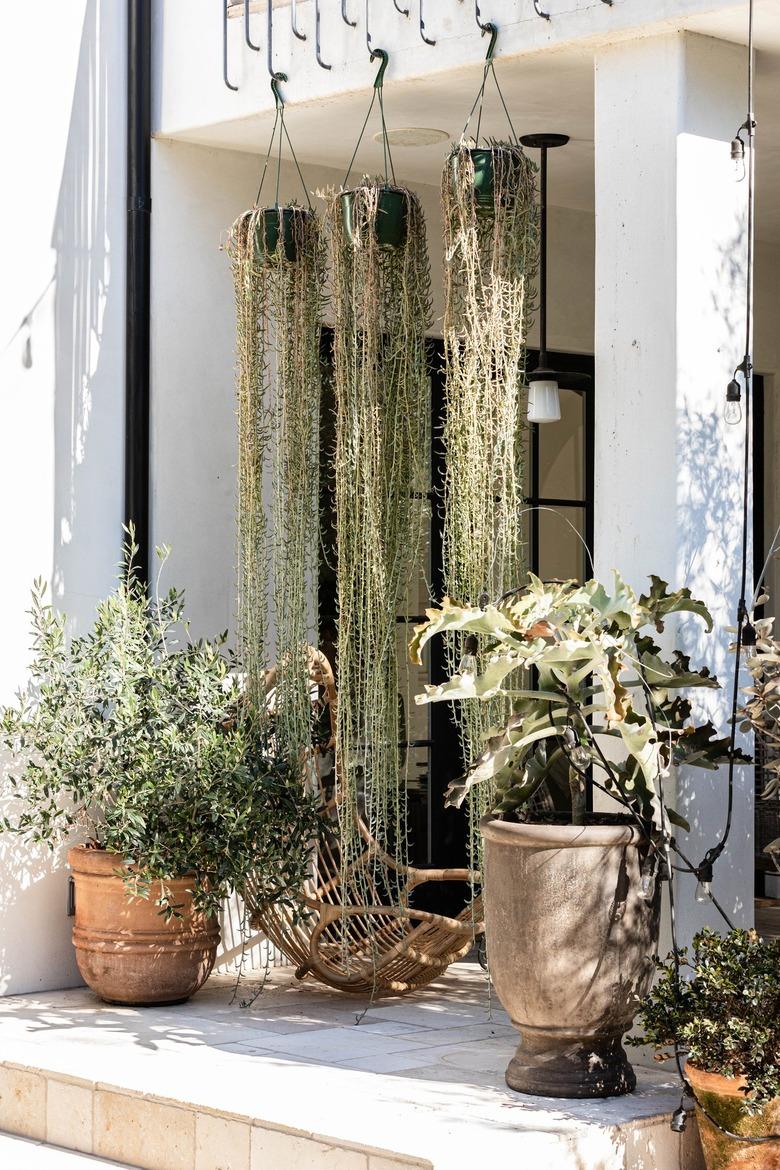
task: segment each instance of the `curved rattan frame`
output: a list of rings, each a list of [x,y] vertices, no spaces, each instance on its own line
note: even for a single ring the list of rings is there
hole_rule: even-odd
[[[428,882],[473,882],[480,878],[473,870],[451,868],[423,869],[399,863],[384,850],[355,809],[359,832],[365,846],[345,878],[327,832],[312,855],[312,872],[295,907],[279,904],[269,907],[258,903],[250,874],[243,892],[254,923],[294,965],[299,979],[309,975],[335,989],[351,993],[376,995],[405,993],[424,986],[441,975],[452,962],[465,955],[484,928],[481,900],[479,896],[455,918],[411,907],[408,902],[414,889]],[[333,672],[325,654],[310,647],[308,658],[314,701],[327,710],[331,735],[328,750],[335,746],[337,695]],[[400,896],[396,905],[387,904],[369,876],[377,862],[396,875]],[[307,766],[311,780],[324,793],[319,764],[323,752],[313,751]],[[339,800],[337,784],[336,795],[323,803],[322,815],[334,820]],[[269,694],[277,681],[275,668],[265,678]],[[373,889],[375,903],[366,901],[366,889]]]

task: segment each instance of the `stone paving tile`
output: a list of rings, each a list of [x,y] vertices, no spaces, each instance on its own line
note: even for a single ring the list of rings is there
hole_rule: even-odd
[[[18,1137],[0,1133],[0,1165],[5,1170],[104,1170],[133,1170],[126,1164],[122,1164]]]

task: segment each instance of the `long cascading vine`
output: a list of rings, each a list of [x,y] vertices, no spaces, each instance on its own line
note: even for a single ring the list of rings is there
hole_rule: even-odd
[[[270,302],[275,354],[273,449],[273,538],[272,543],[277,666],[275,731],[287,757],[299,761],[311,747],[311,702],[307,646],[316,640],[319,549],[319,439],[321,380],[320,336],[325,266],[324,243],[319,220],[310,213],[295,215],[295,261],[282,260],[270,269]]]
[[[272,592],[276,655],[274,702],[274,732],[280,749],[293,765],[299,764],[311,744],[311,708],[306,651],[315,627],[319,523],[320,332],[325,264],[321,226],[313,212],[293,207],[270,210],[272,229],[269,235],[268,210],[256,208],[240,216],[230,232],[229,249],[233,265],[237,311],[239,464],[238,468],[239,640],[249,703],[264,718],[266,711],[269,599]],[[273,501],[270,510],[263,494],[270,473]]]
[[[424,220],[417,196],[409,190],[401,190],[406,234],[398,247],[381,247],[377,223],[382,185],[366,181],[352,193],[350,224],[346,225],[341,194],[331,198],[329,217],[333,248],[334,372],[337,424],[334,477],[337,524],[338,660],[339,688],[338,735],[341,881],[354,880],[364,846],[359,823],[361,818],[376,841],[401,861],[406,849],[405,782],[402,765],[397,622],[414,571],[419,568],[427,490],[429,396],[425,334],[430,315],[430,281]],[[393,898],[392,877],[374,850],[366,877],[367,903],[375,902],[377,888]]]
[[[267,371],[267,320],[268,286],[260,255],[256,253],[256,227],[261,213],[256,208],[240,215],[230,230],[227,248],[232,264],[235,295],[237,349],[236,377],[238,428],[238,499],[237,508],[238,552],[238,642],[241,660],[246,679],[246,695],[251,708],[261,717],[265,712],[265,682],[269,572],[267,516],[263,498],[263,481],[271,434],[271,417]]]
[[[444,571],[447,593],[460,604],[476,604],[484,592],[493,600],[518,583],[523,565],[523,479],[526,430],[523,424],[525,395],[524,377],[527,334],[538,255],[538,218],[535,199],[535,167],[518,144],[491,142],[492,202],[475,184],[474,156],[467,142],[452,149],[443,173],[442,192],[445,246],[445,302],[444,335],[446,366]],[[461,704],[457,715],[465,763],[469,765],[482,753],[485,730],[506,714],[477,701]],[[491,795],[484,791],[470,810],[472,854],[479,850],[478,823]],[[448,646],[451,671],[457,670],[464,647],[457,637]]]

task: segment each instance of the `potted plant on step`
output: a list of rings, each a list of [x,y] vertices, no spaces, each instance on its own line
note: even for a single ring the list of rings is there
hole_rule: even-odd
[[[773,1170],[780,1165],[780,1141],[761,1142],[741,1141],[729,1134],[752,1139],[780,1132],[780,940],[762,941],[755,931],[734,930],[724,936],[705,929],[694,937],[692,955],[681,953],[683,978],[679,977],[673,957],[658,965],[661,976],[639,1012],[645,1036],[631,1038],[628,1043],[656,1045],[660,1059],[666,1059],[673,1044],[688,1056],[684,1073],[696,1096],[698,1124],[708,1170],[749,1167],[753,1170]]]
[[[79,970],[89,986],[108,1002],[144,1004],[184,1001],[200,987],[213,967],[219,936],[216,914],[224,898],[251,876],[270,903],[295,894],[306,874],[319,819],[297,779],[269,752],[257,720],[244,712],[239,682],[224,651],[224,640],[190,642],[183,620],[183,595],[175,590],[151,600],[133,565],[136,548],[130,535],[117,588],[98,608],[91,631],[68,640],[64,619],[45,603],[45,586],[36,582],[31,609],[34,653],[29,686],[0,718],[0,740],[6,759],[4,793],[16,812],[0,820],[0,828],[53,847],[75,836],[83,841],[68,852],[75,884],[74,943]]]
[[[659,874],[668,863],[658,846],[658,829],[671,823],[688,827],[663,801],[662,784],[672,765],[684,762],[713,768],[729,748],[710,724],[695,725],[685,689],[719,686],[706,669],[695,671],[681,651],[665,657],[652,636],[673,612],[691,611],[712,626],[709,612],[684,589],[673,592],[658,577],[640,598],[616,573],[611,588],[596,581],[545,583],[529,573],[528,585],[493,604],[463,607],[447,599],[416,629],[410,652],[415,663],[432,636],[456,634],[468,641],[460,672],[440,686],[429,686],[417,701],[491,702],[510,712],[503,726],[489,735],[485,750],[465,777],[451,786],[447,802],[459,806],[478,782],[490,787],[489,815],[482,822],[487,949],[491,972],[499,997],[521,1031],[522,1041],[507,1070],[507,1084],[518,1091],[556,1097],[615,1096],[632,1090],[636,1081],[621,1042],[650,983],[659,925]],[[586,811],[587,778],[602,793],[611,812]],[[545,784],[555,809],[547,813],[532,812],[532,802]]]

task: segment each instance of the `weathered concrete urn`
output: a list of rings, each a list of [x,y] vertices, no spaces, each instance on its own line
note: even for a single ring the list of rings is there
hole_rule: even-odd
[[[115,853],[78,846],[71,849],[68,856],[75,884],[75,917],[73,939],[79,971],[89,987],[106,1002],[134,1005],[166,1004],[184,1001],[200,988],[212,970],[220,937],[218,923],[193,910],[189,879],[183,878],[166,883],[181,916],[166,919],[154,902],[159,896],[159,883],[153,884],[150,898],[128,898],[124,882],[118,871],[124,868],[122,858]]]
[[[485,845],[484,883],[487,949],[491,975],[500,1000],[521,1033],[521,1042],[505,1073],[508,1086],[521,1093],[568,1098],[595,1098],[621,1095],[633,1090],[636,1080],[621,1039],[630,1028],[641,997],[650,989],[659,925],[660,890],[648,901],[640,896],[640,830],[626,823],[575,826],[505,822],[489,816],[480,823]]]

